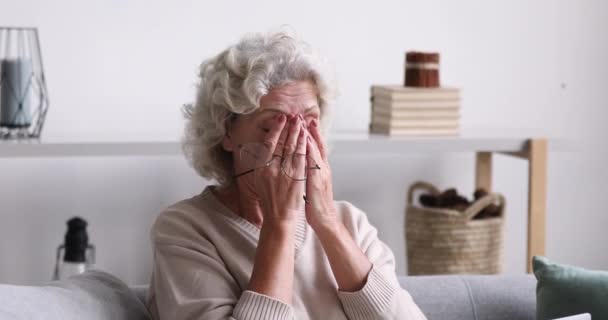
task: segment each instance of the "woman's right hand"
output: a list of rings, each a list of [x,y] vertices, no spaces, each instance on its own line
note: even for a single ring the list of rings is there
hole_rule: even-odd
[[[293,282],[295,263],[295,239],[294,235],[298,215],[304,215],[304,206],[303,195],[305,191],[305,183],[288,177],[282,170],[281,161],[294,161],[288,165],[294,165],[294,169],[304,171],[305,157],[301,156],[290,157],[294,152],[302,154],[306,153],[306,130],[302,128],[302,120],[296,116],[288,118],[282,114],[277,119],[277,124],[272,126],[270,130],[264,137],[264,143],[274,160],[269,165],[256,169],[254,173],[256,197],[262,212],[263,218],[254,264],[248,290],[272,297],[287,304],[291,304],[293,295]]]
[[[264,217],[263,225],[281,225],[287,223],[295,223],[298,214],[303,213],[305,209],[303,197],[306,185],[303,181],[294,180],[282,172],[282,161],[292,161],[287,165],[292,167],[299,172],[304,172],[307,133],[303,126],[303,120],[297,116],[288,116],[281,114],[276,118],[277,122],[266,135],[263,143],[269,151],[273,160],[269,166],[258,169],[254,172],[256,183],[255,183]]]

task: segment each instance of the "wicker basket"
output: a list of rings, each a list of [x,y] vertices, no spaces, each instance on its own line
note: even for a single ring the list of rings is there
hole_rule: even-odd
[[[414,204],[414,194],[418,189],[436,195],[441,192],[430,183],[416,182],[408,189],[405,225],[408,271],[409,275],[450,274],[493,274],[501,272],[502,264],[503,226],[505,202],[503,195],[495,193],[489,194],[475,202],[463,212],[447,209],[421,207]],[[499,207],[500,217],[474,220],[474,217],[490,204],[495,204]]]

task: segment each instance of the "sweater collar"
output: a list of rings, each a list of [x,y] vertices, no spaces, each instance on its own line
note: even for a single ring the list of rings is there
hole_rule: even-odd
[[[243,230],[249,233],[255,237],[256,241],[259,240],[260,230],[257,226],[235,213],[221,202],[215,195],[212,190],[215,186],[209,185],[199,195],[201,200],[211,205],[211,208],[216,210]],[[300,212],[297,217],[294,239],[295,245],[296,256],[303,245],[308,231],[308,225],[304,212]]]

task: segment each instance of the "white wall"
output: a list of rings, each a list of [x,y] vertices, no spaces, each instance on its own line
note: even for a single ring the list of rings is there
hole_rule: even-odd
[[[550,154],[547,226],[547,255],[562,262],[608,270],[607,238],[608,213],[603,211],[607,176],[603,164],[608,151],[605,141],[608,131],[603,122],[607,118],[608,50],[608,3],[601,1],[402,1],[346,2],[312,1],[293,3],[278,1],[134,1],[0,0],[1,25],[35,26],[39,28],[51,102],[44,137],[106,135],[179,137],[182,127],[179,106],[192,100],[197,66],[204,58],[214,55],[248,31],[264,31],[282,24],[291,24],[299,34],[334,63],[342,96],[335,110],[334,131],[365,130],[369,119],[369,86],[375,83],[401,83],[404,52],[410,49],[441,51],[443,84],[463,87],[463,127],[534,128],[554,137],[577,137],[588,146],[582,152]],[[0,282],[29,284],[45,282],[51,275],[55,247],[62,241],[65,219],[78,214],[89,220],[91,239],[98,247],[98,264],[131,283],[147,283],[151,257],[147,233],[156,214],[171,203],[199,192],[205,184],[180,157],[122,158],[0,159]],[[425,179],[444,187],[456,186],[466,192],[473,192],[473,154],[433,154],[391,158],[366,155],[348,158],[335,153],[332,157],[336,198],[349,200],[364,209],[397,256],[398,272],[404,273],[403,215],[405,187],[414,180]],[[507,273],[525,272],[526,202],[526,162],[497,155],[495,165],[494,187],[508,198],[505,268]]]

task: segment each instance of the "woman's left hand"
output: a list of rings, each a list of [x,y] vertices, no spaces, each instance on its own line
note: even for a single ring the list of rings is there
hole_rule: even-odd
[[[320,133],[317,120],[313,120],[309,127],[309,131],[312,136],[308,136],[307,141],[307,155],[315,161],[320,169],[315,169],[309,168],[306,183],[306,201],[305,208],[307,220],[310,226],[314,229],[325,227],[333,227],[338,221],[337,214],[334,205],[333,191],[331,175],[331,171],[327,157],[326,148]],[[311,168],[314,164],[306,164]]]
[[[311,135],[307,141],[307,155],[313,158],[321,169],[308,169],[308,176],[306,182],[306,195],[307,201],[305,205],[306,217],[309,224],[315,232],[327,256],[340,291],[353,292],[361,290],[364,286],[369,273],[372,268],[372,264],[344,226],[338,216],[337,210],[334,206],[331,173],[327,155],[327,150],[319,132],[318,122],[314,119],[309,128]]]

